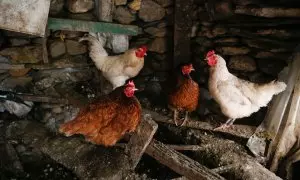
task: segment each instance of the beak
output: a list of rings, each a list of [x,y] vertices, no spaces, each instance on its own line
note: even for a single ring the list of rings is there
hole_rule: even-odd
[[[194,67],[193,69],[192,67],[191,71],[195,71]]]
[[[139,89],[135,88],[134,87],[134,91],[137,91]]]
[[[203,60],[207,61],[209,59],[206,58]]]
[[[147,56],[147,53],[145,52],[144,56]]]

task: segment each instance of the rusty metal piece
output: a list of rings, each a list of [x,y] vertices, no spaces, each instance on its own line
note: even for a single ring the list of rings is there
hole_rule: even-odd
[[[0,28],[3,29],[34,35],[42,37],[45,35],[45,30],[47,23],[48,16],[50,4],[50,0],[0,0],[0,10],[1,14],[0,19]]]

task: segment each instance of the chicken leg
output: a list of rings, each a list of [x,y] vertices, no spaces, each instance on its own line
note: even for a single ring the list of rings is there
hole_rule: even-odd
[[[183,126],[188,120],[188,111],[185,112],[185,117],[181,125],[179,126]]]
[[[178,126],[177,121],[177,112],[178,114],[177,110],[174,110],[173,113],[173,119],[176,126]]]
[[[232,126],[235,120],[236,119],[228,119],[225,123],[220,126],[216,128],[213,129],[215,130],[219,130],[228,128]]]

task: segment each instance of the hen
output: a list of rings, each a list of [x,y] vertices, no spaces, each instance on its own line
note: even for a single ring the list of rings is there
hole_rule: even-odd
[[[133,132],[137,127],[140,121],[141,113],[141,106],[138,100],[134,95],[134,92],[137,90],[134,85],[133,81],[129,81],[125,86],[119,87],[117,88],[109,94],[102,97],[90,104],[86,107],[80,110],[79,114],[73,120],[61,125],[59,131],[67,136],[70,136],[74,134],[80,134],[84,135],[87,141],[97,144],[107,146],[112,146],[127,132]]]
[[[222,57],[218,55],[212,50],[208,52],[206,58],[207,62],[210,67],[209,86],[209,91],[212,96],[220,106],[222,113],[229,118],[226,123],[217,128],[224,128],[229,126],[233,124],[236,119],[250,116],[253,113],[258,111],[262,107],[267,106],[267,105],[274,95],[278,94],[286,89],[286,84],[283,82],[272,81],[272,82],[265,84],[258,84],[254,83],[244,80],[238,78],[229,72],[226,66],[226,61]]]
[[[198,84],[194,81],[193,80],[190,75],[191,71],[195,71],[191,63],[188,65],[182,66],[181,70],[182,74],[177,79],[176,87],[171,92],[169,95],[168,100],[168,105],[170,109],[174,112],[173,116],[175,124],[178,125],[177,120],[177,113],[181,111],[185,111],[185,117],[181,125],[181,126],[185,124],[188,119],[188,113],[191,112],[195,111],[197,107],[199,96],[199,88]]]
[[[79,42],[84,41],[89,41],[89,47],[90,51],[89,55],[94,62],[96,66],[102,73],[105,78],[113,85],[113,89],[124,85],[126,81],[131,78],[136,76],[144,66],[144,58],[147,54],[146,53],[147,49],[146,46],[140,46],[139,48],[131,49],[127,50],[127,51],[120,55],[113,56],[109,56],[105,49],[103,47],[103,43],[93,36],[89,35],[83,37],[79,39]]]

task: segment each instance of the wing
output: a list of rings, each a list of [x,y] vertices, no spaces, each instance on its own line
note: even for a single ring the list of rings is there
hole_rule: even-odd
[[[222,82],[218,82],[216,90],[216,99],[220,104],[222,106],[231,106],[229,105],[246,106],[251,105],[251,102],[249,98],[243,94],[243,91],[239,88],[241,88],[238,83],[231,83],[227,81],[220,81]]]
[[[66,136],[69,136],[75,134],[82,134],[86,136],[92,136],[96,134],[99,130],[100,129],[108,124],[117,114],[118,103],[117,101],[106,96],[105,97],[90,104],[86,107],[81,110],[75,119],[62,125],[60,128],[60,132],[64,132]]]

